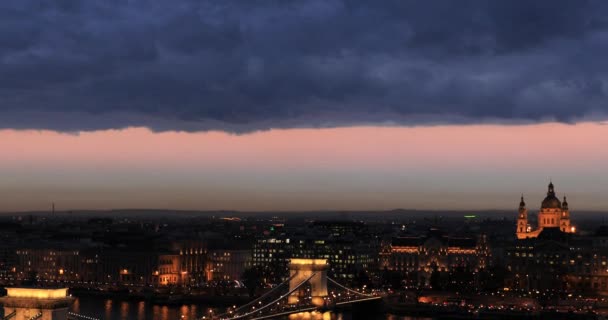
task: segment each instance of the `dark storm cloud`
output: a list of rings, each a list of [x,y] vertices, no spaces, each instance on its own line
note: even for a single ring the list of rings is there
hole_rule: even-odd
[[[188,0],[172,1],[116,0],[94,1],[68,0],[5,0],[0,2],[0,127],[50,129],[66,131],[146,126],[156,130],[191,130],[220,129],[237,132],[276,127],[331,126],[362,124],[403,124],[560,121],[605,120],[607,112],[608,66],[608,6],[605,1],[406,1],[328,0],[282,1],[210,1]]]

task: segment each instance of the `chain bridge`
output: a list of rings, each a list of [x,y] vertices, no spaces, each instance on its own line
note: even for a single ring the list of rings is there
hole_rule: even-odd
[[[223,314],[206,316],[201,319],[224,320],[261,320],[287,316],[303,312],[321,311],[330,310],[336,307],[368,301],[381,300],[382,296],[364,293],[344,286],[327,276],[328,263],[326,259],[291,259],[289,266],[290,274],[288,279],[260,297],[242,306],[230,308]]]

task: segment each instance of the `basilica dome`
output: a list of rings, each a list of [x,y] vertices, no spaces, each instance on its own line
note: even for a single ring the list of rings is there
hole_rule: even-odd
[[[543,201],[541,207],[542,209],[549,208],[557,208],[561,209],[562,205],[560,201],[556,196],[555,193],[554,186],[551,181],[548,187],[548,190],[547,195]]]
[[[542,202],[541,208],[560,208],[561,210],[562,206],[560,200],[554,195],[547,195],[547,196]]]

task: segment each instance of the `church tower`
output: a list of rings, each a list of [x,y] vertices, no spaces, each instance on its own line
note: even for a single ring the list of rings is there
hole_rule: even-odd
[[[560,220],[560,230],[563,232],[574,232],[574,230],[570,223],[570,216],[568,204],[566,197],[565,195],[562,204],[562,214]]]
[[[528,228],[528,211],[522,194],[518,212],[517,225],[517,229],[516,234],[518,239],[522,239],[527,238]]]

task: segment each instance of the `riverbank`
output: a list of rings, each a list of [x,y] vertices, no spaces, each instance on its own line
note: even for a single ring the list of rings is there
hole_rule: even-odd
[[[496,319],[513,320],[562,320],[595,320],[603,318],[592,312],[581,313],[569,312],[560,312],[552,310],[537,310],[539,311],[527,310],[491,309],[487,308],[472,308],[453,306],[440,306],[431,304],[413,303],[390,303],[385,303],[385,312],[391,314],[403,316],[431,318],[440,320],[445,319],[456,320],[463,319],[492,320]]]
[[[204,295],[196,294],[198,295],[171,293],[161,293],[150,291],[109,290],[99,290],[84,288],[73,288],[69,290],[70,294],[76,297],[87,297],[109,299],[124,301],[131,301],[136,302],[143,301],[158,305],[162,305],[175,306],[187,304],[196,304],[211,305],[219,307],[225,307],[233,305],[240,305],[246,303],[252,299],[247,295],[214,295],[210,294]]]

